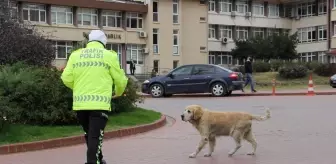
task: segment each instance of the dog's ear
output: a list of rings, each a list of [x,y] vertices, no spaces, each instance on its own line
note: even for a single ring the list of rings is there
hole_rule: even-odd
[[[202,117],[203,113],[203,110],[201,106],[195,106],[193,110],[193,118],[194,120],[198,120]]]

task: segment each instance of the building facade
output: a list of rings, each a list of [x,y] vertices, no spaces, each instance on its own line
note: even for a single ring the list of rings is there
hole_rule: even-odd
[[[207,3],[201,1],[185,0],[152,0],[148,1],[132,0],[117,1],[107,0],[88,0],[89,2],[81,0],[25,0],[17,2],[16,7],[19,15],[23,20],[35,25],[39,31],[47,35],[50,40],[54,42],[56,50],[54,65],[58,67],[65,67],[69,53],[76,43],[84,40],[83,35],[94,29],[101,29],[106,33],[108,40],[107,49],[112,49],[118,53],[120,62],[123,68],[129,73],[129,63],[132,59],[136,64],[136,73],[145,73],[150,72],[154,67],[159,73],[163,73],[182,64],[197,63],[206,63],[207,59]]]
[[[218,64],[229,65],[242,64],[242,62],[232,58],[230,54],[231,49],[235,47],[233,39],[246,39],[257,36],[267,36],[283,32],[292,34],[298,32],[299,43],[297,47],[297,51],[300,57],[299,60],[307,62],[311,61],[328,62],[335,62],[335,57],[329,53],[328,40],[328,7],[328,0],[268,0],[264,1],[258,0],[209,0],[208,10],[209,30],[208,41],[209,57],[208,62],[212,64]],[[334,21],[336,21],[336,9]],[[335,46],[336,49],[336,41]]]

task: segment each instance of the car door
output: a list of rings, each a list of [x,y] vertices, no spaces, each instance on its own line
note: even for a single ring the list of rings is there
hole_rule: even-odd
[[[208,92],[209,90],[209,84],[216,74],[215,67],[211,65],[195,65],[193,71],[192,70],[192,75],[191,77],[192,83],[189,87],[189,88],[192,92],[197,93]]]
[[[193,68],[193,66],[189,65],[185,66],[182,66],[176,69],[172,72],[170,74],[165,82],[166,84],[166,93],[187,93],[188,89],[188,87],[190,84],[191,77],[191,73]]]

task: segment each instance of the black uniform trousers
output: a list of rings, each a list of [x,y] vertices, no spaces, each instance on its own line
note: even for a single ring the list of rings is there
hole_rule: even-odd
[[[77,118],[85,133],[85,137],[87,148],[87,163],[85,164],[94,164],[101,163],[102,159],[103,159],[102,146],[104,131],[105,128],[108,120],[108,111],[102,110],[79,110],[81,111],[77,111]]]

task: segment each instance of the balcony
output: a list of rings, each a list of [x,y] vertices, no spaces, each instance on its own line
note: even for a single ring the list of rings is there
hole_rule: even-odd
[[[209,24],[217,24],[233,26],[257,27],[270,28],[278,28],[291,29],[291,24],[292,26],[291,20],[286,18],[276,18],[251,16],[247,17],[243,15],[230,16],[232,15],[230,14],[223,14],[213,13],[209,12],[209,16],[208,20]]]

